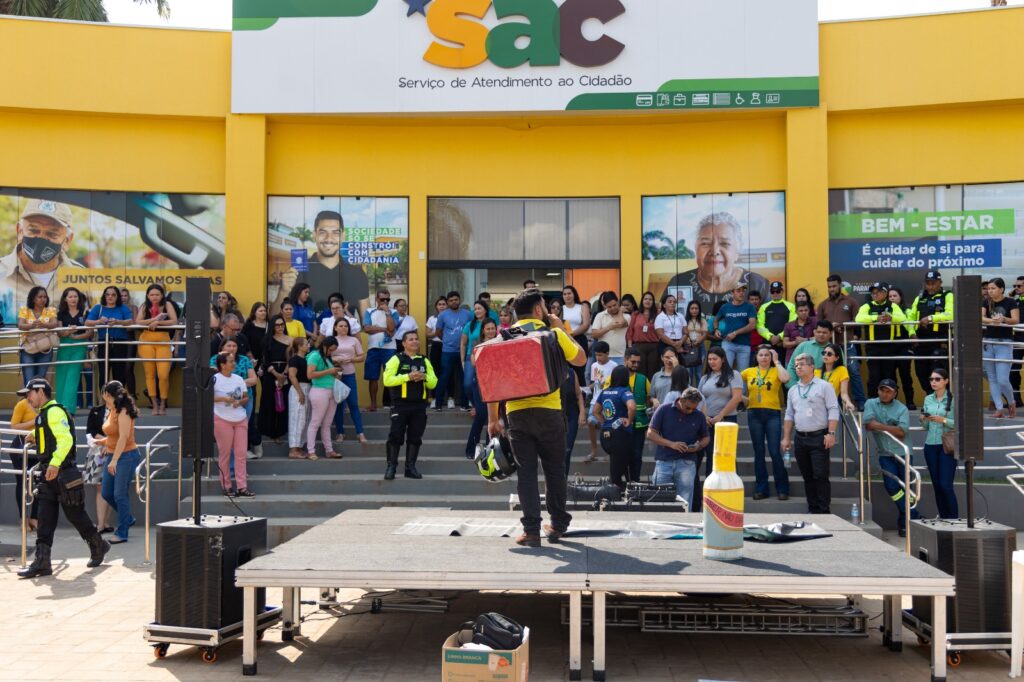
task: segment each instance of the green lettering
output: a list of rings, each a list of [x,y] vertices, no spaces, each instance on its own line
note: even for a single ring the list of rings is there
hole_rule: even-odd
[[[515,22],[501,24],[492,29],[487,38],[486,47],[490,61],[499,67],[514,68],[529,62],[531,66],[557,66],[560,62],[560,17],[557,5],[551,0],[494,0],[494,8],[499,19],[514,16],[522,16],[527,19],[527,23]],[[530,39],[525,48],[517,48],[516,41],[523,37]]]

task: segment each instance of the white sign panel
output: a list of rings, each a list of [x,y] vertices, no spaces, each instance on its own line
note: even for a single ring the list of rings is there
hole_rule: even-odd
[[[783,108],[818,105],[818,29],[816,0],[234,0],[232,109],[236,113],[304,113],[375,114],[592,110],[683,110]]]

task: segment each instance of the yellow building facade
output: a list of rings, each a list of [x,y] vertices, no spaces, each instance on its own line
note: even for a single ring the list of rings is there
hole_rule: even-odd
[[[225,284],[243,307],[266,297],[267,197],[274,195],[347,195],[407,197],[409,202],[410,310],[422,321],[427,308],[427,209],[429,197],[618,197],[621,211],[621,291],[642,292],[642,197],[652,195],[785,191],[787,281],[791,291],[804,285],[820,300],[829,270],[828,189],[1024,181],[1024,72],[1020,36],[1024,35],[1023,8],[820,25],[820,107],[760,112],[586,114],[432,117],[278,116],[230,114],[232,34],[15,19],[0,19],[0,60],[5,65],[0,110],[0,187],[224,194],[226,207]]]

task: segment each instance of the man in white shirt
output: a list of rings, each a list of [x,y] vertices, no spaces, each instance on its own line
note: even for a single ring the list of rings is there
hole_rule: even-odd
[[[321,337],[334,336],[334,326],[337,321],[343,318],[347,320],[349,324],[349,335],[354,336],[360,332],[362,328],[358,320],[346,314],[344,302],[337,300],[333,300],[330,306],[331,315],[322,321],[319,328],[319,333]]]
[[[601,295],[601,302],[604,310],[595,316],[591,329],[591,334],[594,339],[605,341],[609,347],[608,355],[611,361],[618,365],[623,364],[627,345],[626,336],[630,321],[630,315],[621,310],[619,299],[613,291],[607,291]]]

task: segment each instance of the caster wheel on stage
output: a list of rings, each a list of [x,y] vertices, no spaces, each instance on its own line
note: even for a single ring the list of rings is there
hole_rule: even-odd
[[[216,662],[218,656],[216,650],[211,648],[203,650],[202,656],[202,660],[207,663],[211,664]]]
[[[955,668],[960,665],[962,660],[960,652],[952,652],[947,655],[947,663],[950,667]]]
[[[158,644],[153,647],[154,651],[154,657],[157,659],[165,659],[169,646],[168,644]]]

